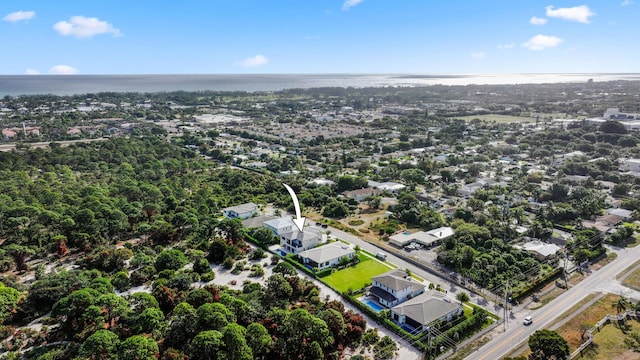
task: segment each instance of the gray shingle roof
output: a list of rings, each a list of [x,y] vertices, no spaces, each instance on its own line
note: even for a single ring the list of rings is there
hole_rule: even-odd
[[[394,291],[400,291],[408,287],[412,286],[414,291],[425,287],[425,286],[414,281],[411,281],[404,278],[406,276],[406,272],[401,270],[400,274],[396,269],[392,272],[386,273],[372,278],[372,281],[375,281],[385,286]],[[402,272],[405,276],[400,275]]]
[[[433,290],[429,290],[405,302],[393,307],[392,311],[398,314],[406,316],[423,325],[425,325],[458,309],[462,305],[454,302],[444,294]]]
[[[346,245],[329,244],[324,246],[320,246],[309,250],[304,251],[299,253],[299,257],[308,258],[319,264],[338,258],[345,257],[351,254],[356,252]]]

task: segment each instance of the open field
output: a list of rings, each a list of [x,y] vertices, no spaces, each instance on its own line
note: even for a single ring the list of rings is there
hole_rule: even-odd
[[[457,116],[452,118],[465,120],[466,121],[471,121],[475,119],[479,119],[485,121],[494,121],[497,123],[512,123],[516,122],[521,123],[535,123],[536,119],[536,115],[530,116],[515,116],[511,115],[491,114],[487,114],[483,115]],[[576,117],[575,116],[562,113],[539,113],[539,121],[542,122],[551,119],[558,119],[585,118],[580,116]]]
[[[632,267],[633,269],[631,273],[625,277],[622,283],[625,286],[636,290],[640,290],[640,261],[637,261]]]
[[[358,290],[362,288],[367,284],[371,283],[371,277],[377,276],[390,270],[389,267],[373,259],[366,259],[355,266],[346,268],[342,270],[337,271],[332,274],[320,279],[333,288],[341,292],[344,292],[350,289],[353,290]]]
[[[515,123],[513,122],[522,123],[527,123],[525,122],[534,123],[537,119],[533,117],[526,117],[506,115],[494,114],[487,114],[485,115],[475,115],[455,117],[456,119],[460,119],[464,120],[468,122],[475,119],[479,119],[485,121],[494,121],[497,123]],[[542,117],[540,119],[542,122]]]
[[[616,310],[612,305],[619,299],[619,295],[607,294],[587,309],[571,319],[556,330],[562,337],[566,339],[572,352],[577,349],[582,342],[581,336],[584,329],[590,328],[608,314],[615,314]],[[607,353],[612,350],[606,348],[604,344],[600,344],[600,351]],[[622,339],[618,339],[621,341],[615,346],[619,348],[622,347]],[[606,325],[610,326],[614,325]]]
[[[581,359],[606,360],[625,360],[640,359],[640,353],[634,352],[624,346],[624,340],[630,332],[640,333],[640,323],[634,320],[629,320],[623,325],[624,331],[618,325],[608,324],[601,328],[600,332],[594,334],[594,341],[593,345],[585,350],[582,355]]]

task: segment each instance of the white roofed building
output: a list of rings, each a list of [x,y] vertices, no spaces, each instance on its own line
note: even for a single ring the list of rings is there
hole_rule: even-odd
[[[402,247],[413,242],[424,245],[428,247],[439,244],[443,240],[454,235],[454,230],[450,227],[441,227],[426,232],[424,231],[419,231],[414,233],[402,232],[389,237],[389,243],[398,247]]]
[[[275,234],[273,235],[279,236],[283,233],[292,231],[295,226],[291,217],[292,216],[284,216],[286,217],[281,217],[264,222],[264,226],[270,230]]]
[[[322,234],[319,230],[311,228],[306,228],[302,231],[299,231],[297,227],[294,226],[291,230],[280,234],[280,239],[281,249],[288,253],[298,254],[303,251],[311,249],[324,242],[326,242],[326,234]]]
[[[537,240],[529,242],[522,245],[514,245],[514,247],[527,251],[531,253],[539,259],[544,260],[554,255],[562,249],[557,245],[549,243],[545,243]]]
[[[258,213],[259,208],[257,204],[251,203],[246,203],[240,205],[229,207],[222,209],[224,216],[228,218],[235,218],[246,219],[252,217]]]
[[[300,252],[298,255],[302,260],[303,264],[308,266],[317,271],[338,265],[344,259],[352,259],[355,255],[355,250],[345,244],[339,243],[333,243]]]

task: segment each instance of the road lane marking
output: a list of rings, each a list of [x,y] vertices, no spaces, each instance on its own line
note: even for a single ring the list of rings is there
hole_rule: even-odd
[[[573,300],[575,304],[587,295],[581,294],[583,295],[578,299],[574,299],[575,297],[582,295],[576,292],[575,296],[574,294],[570,294],[566,299],[556,304],[551,308],[549,309],[545,309],[548,311],[544,311],[539,315],[535,315],[540,318],[544,318],[548,316],[553,316],[557,308],[562,306],[566,303]],[[571,309],[566,309],[569,310]]]
[[[525,329],[520,329],[520,330],[516,332],[516,333],[499,344],[493,347],[491,351],[490,351],[486,354],[478,359],[478,360],[482,360],[494,352],[498,349],[502,348],[502,346],[509,342],[510,342],[515,338],[519,336],[524,330]]]

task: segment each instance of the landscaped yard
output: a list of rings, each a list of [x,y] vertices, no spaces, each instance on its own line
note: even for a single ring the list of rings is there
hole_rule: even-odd
[[[330,275],[319,279],[340,292],[345,292],[350,289],[355,291],[361,289],[367,284],[371,284],[371,278],[391,270],[389,267],[375,260],[362,256],[360,256],[361,262],[353,267],[349,267],[345,269],[337,271]]]

